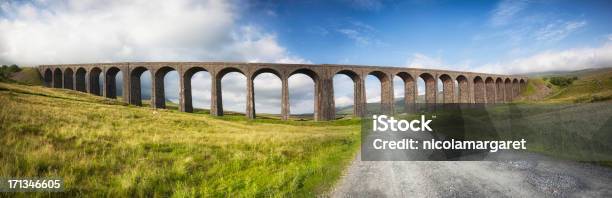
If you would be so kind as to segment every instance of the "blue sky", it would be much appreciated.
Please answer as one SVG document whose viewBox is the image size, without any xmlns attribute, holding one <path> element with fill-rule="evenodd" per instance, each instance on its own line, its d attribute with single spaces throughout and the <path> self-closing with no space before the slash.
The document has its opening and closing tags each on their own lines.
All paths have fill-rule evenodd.
<svg viewBox="0 0 612 198">
<path fill-rule="evenodd" d="M 447 67 L 460 69 L 531 56 L 543 51 L 558 51 L 582 47 L 597 47 L 608 41 L 612 31 L 612 2 L 608 1 L 331 1 L 274 1 L 281 4 L 261 2 L 255 3 L 247 9 L 253 16 L 246 17 L 244 23 L 256 23 L 275 32 L 279 40 L 290 52 L 315 63 L 339 63 L 402 66 L 409 65 L 420 54 L 442 63 L 441 67 Z"/>
<path fill-rule="evenodd" d="M 296 1 L 198 0 L 88 0 L 65 0 L 61 1 L 39 0 L 9 1 L 0 0 L 0 64 L 16 64 L 30 66 L 45 64 L 138 61 L 223 61 L 373 65 L 428 68 L 511 74 L 605 67 L 612 66 L 612 1 L 577 1 L 555 0 L 529 1 L 447 1 L 425 0 L 400 1 L 363 0 Z M 255 79 L 256 105 L 258 112 L 280 113 L 280 80 L 272 75 L 264 75 Z M 293 113 L 307 113 L 313 110 L 313 81 L 305 76 L 295 76 L 289 79 L 290 91 L 291 109 Z M 244 112 L 246 83 L 244 75 L 233 73 L 223 79 L 223 99 L 224 109 Z M 210 103 L 210 77 L 206 74 L 199 74 L 192 79 L 194 106 L 206 108 Z M 336 106 L 351 105 L 353 100 L 352 83 L 347 77 L 341 75 L 334 78 Z M 174 72 L 165 77 L 166 97 L 176 102 L 178 98 L 178 75 Z M 380 99 L 380 83 L 370 76 L 366 81 L 366 96 L 370 103 Z M 143 76 L 143 94 L 149 90 L 150 80 Z M 403 88 L 395 86 L 396 97 L 401 97 Z"/>
</svg>

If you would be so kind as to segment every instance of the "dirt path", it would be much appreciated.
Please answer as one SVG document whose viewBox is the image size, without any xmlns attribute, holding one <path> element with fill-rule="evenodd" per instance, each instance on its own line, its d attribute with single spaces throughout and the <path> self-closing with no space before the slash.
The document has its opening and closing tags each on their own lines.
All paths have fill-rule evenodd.
<svg viewBox="0 0 612 198">
<path fill-rule="evenodd" d="M 612 197 L 612 169 L 587 164 L 555 160 L 535 154 L 527 154 L 523 160 L 517 161 L 447 161 L 443 162 L 415 161 L 361 161 L 359 153 L 349 168 L 347 173 L 340 181 L 330 196 L 335 197 L 541 197 L 545 196 L 562 197 Z"/>
</svg>

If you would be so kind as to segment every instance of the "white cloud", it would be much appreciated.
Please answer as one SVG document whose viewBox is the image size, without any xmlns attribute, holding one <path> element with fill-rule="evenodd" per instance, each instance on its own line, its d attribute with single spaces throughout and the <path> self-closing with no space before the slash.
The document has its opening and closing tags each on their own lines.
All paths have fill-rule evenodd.
<svg viewBox="0 0 612 198">
<path fill-rule="evenodd" d="M 235 22 L 240 16 L 235 12 L 237 8 L 228 1 L 211 0 L 206 1 L 179 0 L 175 1 L 151 1 L 139 0 L 130 2 L 120 1 L 80 1 L 52 2 L 36 4 L 30 3 L 3 3 L 3 10 L 9 10 L 8 16 L 0 20 L 0 60 L 13 63 L 27 64 L 125 61 L 220 60 L 280 62 L 288 60 L 298 62 L 305 60 L 290 55 L 277 41 L 274 34 L 261 31 L 254 25 L 241 26 Z"/>
<path fill-rule="evenodd" d="M 612 67 L 612 42 L 608 42 L 599 47 L 594 47 L 576 48 L 558 51 L 546 51 L 528 57 L 515 59 L 510 61 L 488 64 L 482 66 L 475 69 L 476 71 L 512 74 L 536 72 L 557 71 L 566 71 L 593 68 Z"/>
<path fill-rule="evenodd" d="M 256 27 L 251 25 L 240 27 L 240 31 L 232 33 L 232 40 L 238 41 L 227 47 L 229 54 L 236 55 L 242 59 L 240 60 L 245 60 L 249 62 L 264 62 L 287 63 L 310 63 L 310 62 L 299 57 L 293 56 L 288 53 L 286 49 L 279 45 L 274 34 L 271 34 L 263 32 Z"/>
<path fill-rule="evenodd" d="M 356 44 L 364 46 L 370 44 L 370 38 L 367 38 L 369 37 L 363 35 L 362 33 L 357 30 L 353 29 L 338 29 L 337 31 L 342 34 L 346 36 L 348 38 L 356 42 Z"/>
<path fill-rule="evenodd" d="M 278 41 L 274 33 L 261 30 L 256 24 L 242 25 L 237 22 L 241 17 L 239 4 L 235 1 L 213 0 L 202 1 L 192 0 L 181 0 L 165 1 L 161 0 L 109 1 L 90 1 L 71 0 L 67 1 L 44 1 L 22 2 L 4 1 L 0 2 L 0 63 L 14 63 L 25 65 L 96 62 L 141 61 L 238 61 L 292 63 L 309 63 L 309 61 L 291 54 Z M 244 88 L 232 85 L 243 85 L 244 80 L 237 77 L 228 77 L 224 81 L 224 109 L 244 111 Z M 193 95 L 194 99 L 194 106 L 208 108 L 210 101 L 210 77 L 198 75 L 194 79 Z M 300 103 L 313 103 L 311 98 L 296 96 L 296 98 L 305 98 Z M 167 89 L 175 89 L 176 83 L 168 83 Z M 177 96 L 169 93 L 168 98 L 176 102 Z M 268 97 L 263 100 L 275 100 L 276 98 Z"/>
<path fill-rule="evenodd" d="M 447 69 L 461 71 L 467 71 L 504 74 L 519 74 L 536 72 L 559 71 L 569 71 L 593 68 L 612 67 L 612 40 L 608 34 L 607 37 L 608 41 L 597 47 L 589 47 L 575 48 L 564 50 L 552 50 L 540 52 L 529 56 L 506 60 L 492 63 L 480 64 L 475 64 L 468 60 L 454 64 L 448 64 L 440 57 L 432 57 L 419 53 L 413 54 L 407 61 L 406 66 L 414 68 Z"/>
<path fill-rule="evenodd" d="M 502 26 L 511 23 L 513 19 L 516 15 L 527 7 L 528 2 L 524 0 L 502 0 L 493 11 L 490 19 L 490 23 L 494 26 Z"/>
<path fill-rule="evenodd" d="M 378 32 L 375 28 L 365 23 L 358 21 L 350 20 L 340 28 L 337 28 L 336 31 L 343 36 L 353 41 L 356 45 L 361 47 L 375 45 L 383 45 L 384 43 L 376 37 Z"/>
<path fill-rule="evenodd" d="M 336 107 L 343 107 L 351 105 L 353 105 L 354 101 L 354 83 L 352 79 L 346 75 L 342 74 L 336 74 L 333 79 L 334 87 L 334 91 L 335 103 Z"/>
<path fill-rule="evenodd" d="M 431 57 L 424 54 L 418 53 L 413 53 L 408 59 L 406 63 L 406 67 L 417 68 L 430 68 L 430 69 L 434 68 L 439 69 L 443 69 L 443 62 L 442 58 L 438 57 Z"/>
<path fill-rule="evenodd" d="M 336 108 L 340 107 L 344 107 L 349 106 L 354 104 L 354 99 L 351 95 L 351 97 L 347 96 L 342 96 L 340 97 L 336 97 L 335 100 L 335 104 Z"/>
<path fill-rule="evenodd" d="M 563 39 L 573 32 L 587 25 L 587 21 L 559 21 L 552 23 L 548 24 L 546 27 L 542 28 L 535 33 L 535 39 L 541 41 L 558 41 Z"/>
</svg>

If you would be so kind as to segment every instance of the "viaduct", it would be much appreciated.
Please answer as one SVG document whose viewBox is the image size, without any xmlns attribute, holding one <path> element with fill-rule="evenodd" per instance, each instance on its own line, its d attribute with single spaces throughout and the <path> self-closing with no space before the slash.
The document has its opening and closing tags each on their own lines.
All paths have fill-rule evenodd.
<svg viewBox="0 0 612 198">
<path fill-rule="evenodd" d="M 146 71 L 150 71 L 152 79 L 151 106 L 155 108 L 165 108 L 164 83 L 164 76 L 171 71 L 177 71 L 179 75 L 180 88 L 179 92 L 180 98 L 179 111 L 188 112 L 193 112 L 192 100 L 191 79 L 196 72 L 205 71 L 211 75 L 211 114 L 215 116 L 223 116 L 223 110 L 221 84 L 221 79 L 230 72 L 238 72 L 246 76 L 247 90 L 246 116 L 251 119 L 255 118 L 254 88 L 253 81 L 259 74 L 268 73 L 276 75 L 282 81 L 282 102 L 281 109 L 282 119 L 288 119 L 290 113 L 289 104 L 289 91 L 288 81 L 289 77 L 295 74 L 304 74 L 310 77 L 314 82 L 314 120 L 331 120 L 335 118 L 335 110 L 333 82 L 333 77 L 338 74 L 346 75 L 351 78 L 354 84 L 354 116 L 363 116 L 365 112 L 366 101 L 365 78 L 369 75 L 375 76 L 381 83 L 381 107 L 384 112 L 394 112 L 393 78 L 397 76 L 402 79 L 404 86 L 404 101 L 406 108 L 417 101 L 417 86 L 416 79 L 420 77 L 425 83 L 425 103 L 436 103 L 438 79 L 442 82 L 442 103 L 480 103 L 485 104 L 509 102 L 516 98 L 528 80 L 525 76 L 502 75 L 442 70 L 393 67 L 324 64 L 320 65 L 306 64 L 239 63 L 229 62 L 123 62 L 115 63 L 40 65 L 38 69 L 44 79 L 45 85 L 50 87 L 70 89 L 102 96 L 109 98 L 116 98 L 116 86 L 115 79 L 120 70 L 123 78 L 122 93 L 124 102 L 135 105 L 142 106 L 140 76 Z M 103 90 L 100 89 L 100 74 L 104 75 Z"/>
</svg>

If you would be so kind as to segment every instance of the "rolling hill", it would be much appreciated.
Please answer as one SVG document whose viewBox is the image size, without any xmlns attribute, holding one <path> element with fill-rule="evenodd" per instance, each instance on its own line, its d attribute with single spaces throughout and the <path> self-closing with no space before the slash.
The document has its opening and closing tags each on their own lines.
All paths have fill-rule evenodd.
<svg viewBox="0 0 612 198">
<path fill-rule="evenodd" d="M 66 190 L 62 196 L 93 196 L 116 197 L 140 196 L 151 197 L 237 196 L 241 197 L 264 196 L 316 196 L 327 192 L 339 177 L 343 169 L 354 156 L 359 144 L 359 120 L 340 120 L 331 122 L 283 121 L 272 119 L 247 120 L 242 116 L 213 117 L 202 113 L 185 113 L 174 110 L 158 110 L 128 105 L 117 101 L 73 91 L 0 82 L 0 175 L 16 177 L 59 177 L 65 180 Z M 35 194 L 13 194 L 30 197 Z M 40 193 L 35 196 L 46 196 L 49 194 Z"/>
</svg>

